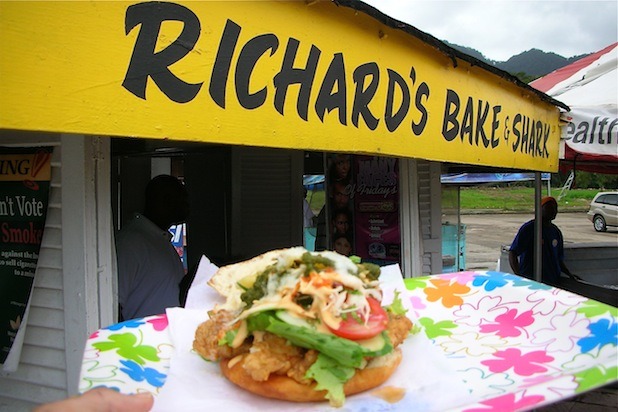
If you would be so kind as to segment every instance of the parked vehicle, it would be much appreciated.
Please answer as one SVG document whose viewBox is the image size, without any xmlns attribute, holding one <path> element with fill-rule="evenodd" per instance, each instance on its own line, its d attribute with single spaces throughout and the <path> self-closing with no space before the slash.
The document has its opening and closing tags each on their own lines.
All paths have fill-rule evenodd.
<svg viewBox="0 0 618 412">
<path fill-rule="evenodd" d="M 600 192 L 595 195 L 590 205 L 590 208 L 587 214 L 588 218 L 593 224 L 594 227 L 597 232 L 603 232 L 607 230 L 607 226 L 618 226 L 618 192 Z"/>
</svg>

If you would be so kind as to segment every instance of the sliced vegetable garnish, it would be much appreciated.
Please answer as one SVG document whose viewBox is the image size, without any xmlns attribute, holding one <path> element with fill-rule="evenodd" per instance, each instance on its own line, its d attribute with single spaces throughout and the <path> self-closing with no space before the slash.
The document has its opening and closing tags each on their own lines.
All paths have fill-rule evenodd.
<svg viewBox="0 0 618 412">
<path fill-rule="evenodd" d="M 380 356 L 388 353 L 392 351 L 393 347 L 385 333 L 383 334 L 384 340 L 382 346 L 370 349 L 362 346 L 358 343 L 351 340 L 345 339 L 332 335 L 317 332 L 313 329 L 291 325 L 280 320 L 276 316 L 273 312 L 261 312 L 246 319 L 249 332 L 257 330 L 267 331 L 284 338 L 288 340 L 294 345 L 310 349 L 314 349 L 334 359 L 343 366 L 358 368 L 362 365 L 363 359 L 367 356 Z"/>
<path fill-rule="evenodd" d="M 338 328 L 334 329 L 329 327 L 333 334 L 346 339 L 355 340 L 362 340 L 372 338 L 385 330 L 388 322 L 388 315 L 377 300 L 368 296 L 367 301 L 369 305 L 370 312 L 367 320 L 359 312 L 354 312 L 353 315 L 349 314 L 342 318 Z"/>
</svg>

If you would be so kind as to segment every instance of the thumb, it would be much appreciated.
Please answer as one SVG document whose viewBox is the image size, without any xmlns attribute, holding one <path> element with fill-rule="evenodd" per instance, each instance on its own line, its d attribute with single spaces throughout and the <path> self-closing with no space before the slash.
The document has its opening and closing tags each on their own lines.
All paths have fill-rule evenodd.
<svg viewBox="0 0 618 412">
<path fill-rule="evenodd" d="M 122 394 L 108 388 L 98 388 L 89 391 L 80 396 L 73 397 L 59 401 L 42 405 L 35 409 L 35 412 L 148 412 L 152 407 L 155 401 L 151 393 L 142 393 L 131 395 Z"/>
</svg>

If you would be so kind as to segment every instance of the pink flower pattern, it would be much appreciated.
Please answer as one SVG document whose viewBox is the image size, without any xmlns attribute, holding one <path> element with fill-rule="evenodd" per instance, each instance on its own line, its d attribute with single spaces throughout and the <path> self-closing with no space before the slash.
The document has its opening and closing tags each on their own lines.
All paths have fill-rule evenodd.
<svg viewBox="0 0 618 412">
<path fill-rule="evenodd" d="M 546 372 L 548 369 L 540 364 L 551 362 L 555 359 L 550 356 L 544 351 L 534 351 L 524 354 L 517 348 L 508 348 L 508 349 L 494 353 L 494 356 L 500 359 L 491 359 L 480 362 L 489 368 L 493 372 L 503 372 L 512 368 L 515 374 L 523 376 L 529 376 L 536 373 Z"/>
<path fill-rule="evenodd" d="M 152 324 L 153 328 L 157 331 L 161 331 L 168 327 L 168 319 L 166 314 L 162 314 L 162 315 L 147 320 L 148 323 Z"/>
<path fill-rule="evenodd" d="M 513 308 L 508 310 L 506 313 L 499 315 L 495 318 L 495 323 L 480 325 L 480 332 L 487 333 L 496 332 L 501 337 L 516 337 L 520 335 L 525 327 L 531 325 L 534 321 L 534 319 L 532 311 L 526 311 L 517 316 L 518 310 Z"/>
<path fill-rule="evenodd" d="M 455 279 L 456 282 L 460 284 L 464 285 L 473 281 L 474 277 L 478 275 L 478 273 L 476 272 L 469 271 L 465 272 L 456 272 L 442 275 L 441 278 L 450 280 Z"/>
<path fill-rule="evenodd" d="M 479 403 L 482 405 L 487 405 L 489 408 L 479 408 L 465 409 L 464 412 L 484 412 L 493 411 L 500 412 L 520 410 L 537 404 L 543 401 L 545 397 L 541 395 L 536 395 L 526 396 L 524 392 L 519 400 L 516 399 L 516 394 L 511 393 L 481 402 Z"/>
<path fill-rule="evenodd" d="M 416 309 L 424 309 L 427 307 L 426 306 L 421 298 L 416 296 L 410 296 L 410 302 L 413 308 Z"/>
</svg>

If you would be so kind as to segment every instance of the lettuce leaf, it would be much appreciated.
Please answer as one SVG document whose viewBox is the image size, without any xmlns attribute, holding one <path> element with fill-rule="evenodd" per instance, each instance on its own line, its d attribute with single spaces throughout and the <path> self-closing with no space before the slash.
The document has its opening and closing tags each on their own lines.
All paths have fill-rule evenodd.
<svg viewBox="0 0 618 412">
<path fill-rule="evenodd" d="M 334 359 L 341 365 L 347 367 L 360 368 L 365 357 L 372 357 L 384 355 L 392 351 L 393 347 L 387 335 L 383 332 L 384 345 L 380 348 L 376 350 L 370 350 L 353 341 L 332 335 L 321 333 L 315 330 L 305 327 L 288 324 L 279 319 L 272 311 L 267 311 L 258 313 L 247 318 L 247 323 L 249 332 L 257 330 L 267 331 L 286 339 L 294 345 L 309 349 L 314 349 L 321 353 Z"/>
<path fill-rule="evenodd" d="M 404 315 L 407 313 L 407 309 L 404 308 L 403 303 L 400 296 L 400 292 L 397 290 L 394 291 L 394 296 L 393 300 L 391 304 L 385 307 L 387 311 L 396 315 Z"/>
<path fill-rule="evenodd" d="M 272 312 L 262 312 L 247 319 L 249 331 L 262 330 L 270 332 L 286 339 L 294 345 L 310 349 L 314 349 L 319 352 L 338 360 L 341 365 L 349 367 L 358 368 L 362 365 L 363 359 L 366 354 L 362 347 L 355 342 L 322 333 L 303 327 L 288 324 L 276 318 Z"/>
<path fill-rule="evenodd" d="M 314 390 L 327 390 L 326 397 L 332 406 L 338 407 L 342 406 L 345 400 L 344 385 L 355 373 L 355 369 L 351 367 L 342 367 L 337 361 L 330 357 L 320 353 L 317 358 L 316 362 L 308 369 L 305 375 L 306 378 L 315 380 L 317 384 Z"/>
</svg>

